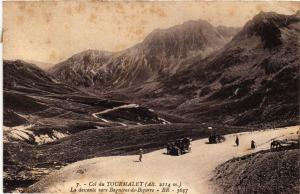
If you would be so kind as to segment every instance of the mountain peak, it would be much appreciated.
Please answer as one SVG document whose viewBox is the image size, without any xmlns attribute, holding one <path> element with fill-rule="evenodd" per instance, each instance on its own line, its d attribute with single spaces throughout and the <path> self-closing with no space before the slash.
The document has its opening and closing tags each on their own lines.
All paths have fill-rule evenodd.
<svg viewBox="0 0 300 194">
<path fill-rule="evenodd" d="M 206 50 L 208 48 L 214 49 L 219 47 L 227 42 L 229 34 L 231 34 L 230 38 L 234 35 L 231 33 L 225 35 L 224 37 L 223 31 L 220 31 L 215 27 L 208 22 L 200 19 L 196 20 L 187 21 L 181 24 L 165 29 L 157 29 L 151 32 L 145 39 L 142 43 L 143 47 L 143 52 L 151 53 L 151 55 L 162 54 L 162 53 L 168 57 L 173 56 L 177 58 L 184 58 L 190 52 L 197 52 Z"/>
<path fill-rule="evenodd" d="M 100 50 L 92 49 L 87 49 L 89 50 L 85 50 L 70 57 L 71 58 L 80 58 L 86 56 L 91 56 L 95 55 L 96 56 L 103 56 L 101 57 L 109 56 L 113 54 L 112 52 Z"/>
<path fill-rule="evenodd" d="M 137 84 L 143 82 L 156 80 L 163 76 L 172 74 L 180 68 L 182 61 L 192 56 L 204 57 L 215 50 L 223 47 L 235 33 L 229 30 L 225 27 L 219 30 L 208 22 L 200 19 L 185 22 L 181 24 L 165 29 L 157 29 L 153 31 L 140 43 L 123 51 L 114 54 L 96 50 L 90 50 L 84 51 L 73 56 L 67 60 L 57 65 L 49 72 L 55 77 L 64 82 L 77 86 L 94 87 L 110 85 L 114 85 L 114 87 L 125 87 Z"/>
<path fill-rule="evenodd" d="M 148 42 L 151 41 L 158 36 L 166 36 L 171 35 L 176 33 L 191 32 L 195 32 L 195 29 L 204 28 L 213 28 L 213 26 L 205 20 L 200 19 L 198 20 L 193 20 L 187 21 L 181 24 L 176 25 L 166 29 L 159 29 L 159 28 L 154 30 L 145 38 L 144 42 Z"/>
<path fill-rule="evenodd" d="M 56 70 L 57 68 L 61 66 L 69 66 L 69 68 L 75 68 L 80 64 L 82 64 L 86 66 L 88 65 L 102 63 L 108 59 L 113 53 L 111 52 L 98 50 L 90 49 L 89 49 L 76 54 L 75 54 L 66 60 L 59 63 L 49 70 L 51 72 L 57 71 Z"/>
<path fill-rule="evenodd" d="M 18 59 L 14 60 L 5 60 L 4 58 L 3 62 L 3 66 L 8 66 L 9 64 L 12 68 L 13 65 L 13 68 L 32 68 L 40 70 L 42 69 L 35 64 L 27 61 L 26 61 Z"/>
<path fill-rule="evenodd" d="M 300 21 L 300 18 L 296 16 L 298 15 L 296 14 L 292 15 L 288 15 L 280 14 L 273 12 L 265 12 L 261 11 L 261 12 L 253 17 L 252 20 L 248 21 L 241 32 L 239 33 L 242 34 L 256 34 L 260 32 L 258 31 L 261 31 L 263 27 L 267 27 L 264 25 L 272 25 L 277 28 L 288 26 L 291 23 Z"/>
<path fill-rule="evenodd" d="M 262 42 L 263 42 L 264 48 L 268 48 L 271 49 L 279 45 L 281 45 L 282 41 L 281 38 L 282 40 L 281 28 L 287 27 L 288 26 L 292 23 L 299 22 L 300 20 L 300 19 L 296 14 L 292 15 L 288 15 L 280 14 L 273 12 L 261 12 L 255 16 L 249 21 L 235 38 L 236 39 L 247 38 L 250 36 L 256 36 L 260 37 Z"/>
</svg>

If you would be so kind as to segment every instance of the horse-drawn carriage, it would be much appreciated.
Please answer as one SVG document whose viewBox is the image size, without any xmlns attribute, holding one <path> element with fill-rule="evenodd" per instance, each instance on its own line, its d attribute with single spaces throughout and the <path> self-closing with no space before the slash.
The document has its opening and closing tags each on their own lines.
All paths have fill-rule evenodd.
<svg viewBox="0 0 300 194">
<path fill-rule="evenodd" d="M 286 139 L 284 140 L 273 140 L 270 145 L 270 148 L 273 150 L 277 150 L 294 149 L 298 149 L 299 147 L 300 140 L 298 139 Z"/>
<path fill-rule="evenodd" d="M 172 155 L 176 155 L 178 156 L 182 154 L 187 153 L 191 151 L 191 143 L 192 139 L 190 138 L 185 137 L 185 138 L 178 139 L 174 141 L 168 143 L 167 146 L 167 154 Z"/>
</svg>

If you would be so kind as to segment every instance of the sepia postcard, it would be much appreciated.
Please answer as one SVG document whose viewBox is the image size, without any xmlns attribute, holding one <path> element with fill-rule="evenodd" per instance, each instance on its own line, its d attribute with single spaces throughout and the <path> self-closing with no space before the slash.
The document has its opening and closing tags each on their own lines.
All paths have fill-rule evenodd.
<svg viewBox="0 0 300 194">
<path fill-rule="evenodd" d="M 60 0 L 56 1 L 3 1 L 3 113 L 2 131 L 3 135 L 3 193 L 65 193 L 140 194 L 298 194 L 300 190 L 299 120 L 300 12 L 300 2 L 293 1 L 99 1 Z"/>
</svg>

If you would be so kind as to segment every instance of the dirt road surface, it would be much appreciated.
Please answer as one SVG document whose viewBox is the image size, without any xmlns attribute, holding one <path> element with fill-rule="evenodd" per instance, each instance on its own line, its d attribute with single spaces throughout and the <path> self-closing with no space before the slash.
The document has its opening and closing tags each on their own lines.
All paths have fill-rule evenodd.
<svg viewBox="0 0 300 194">
<path fill-rule="evenodd" d="M 208 140 L 203 139 L 192 142 L 192 152 L 179 156 L 165 155 L 166 149 L 158 150 L 144 155 L 142 162 L 138 162 L 138 155 L 126 156 L 101 157 L 77 162 L 69 165 L 56 172 L 53 173 L 33 185 L 29 188 L 28 192 L 48 192 L 65 193 L 70 192 L 72 187 L 74 189 L 77 183 L 80 183 L 82 188 L 92 188 L 87 186 L 91 182 L 102 182 L 106 184 L 109 181 L 154 181 L 156 185 L 154 192 L 146 191 L 143 193 L 161 193 L 161 188 L 158 183 L 180 183 L 187 193 L 192 194 L 207 194 L 214 193 L 215 188 L 209 180 L 213 175 L 213 170 L 219 165 L 232 158 L 270 148 L 270 142 L 274 139 L 284 139 L 296 134 L 299 129 L 299 126 L 290 127 L 260 131 L 248 132 L 226 135 L 226 141 L 219 144 L 207 144 Z M 250 143 L 252 139 L 258 144 L 255 150 L 250 150 Z M 236 148 L 235 143 L 236 134 L 239 136 L 240 146 Z M 177 193 L 178 189 L 172 186 L 170 193 Z M 113 193 L 108 191 L 103 193 Z"/>
</svg>

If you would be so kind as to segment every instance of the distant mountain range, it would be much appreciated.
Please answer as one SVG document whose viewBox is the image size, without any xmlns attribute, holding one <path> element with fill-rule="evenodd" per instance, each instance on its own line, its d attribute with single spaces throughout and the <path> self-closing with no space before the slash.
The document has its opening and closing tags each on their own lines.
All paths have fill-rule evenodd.
<svg viewBox="0 0 300 194">
<path fill-rule="evenodd" d="M 191 21 L 163 30 L 155 30 L 147 36 L 143 42 L 121 52 L 113 53 L 105 51 L 91 50 L 83 51 L 56 65 L 46 72 L 40 69 L 34 70 L 26 66 L 33 75 L 28 76 L 28 81 L 22 77 L 24 73 L 19 62 L 5 62 L 4 71 L 4 83 L 6 88 L 10 88 L 15 82 L 19 82 L 18 86 L 22 85 L 26 86 L 26 93 L 35 90 L 49 91 L 58 93 L 79 92 L 84 91 L 94 95 L 109 99 L 124 100 L 142 104 L 146 106 L 197 121 L 206 122 L 221 122 L 233 125 L 237 125 L 278 120 L 284 120 L 297 117 L 299 101 L 297 97 L 299 93 L 298 83 L 299 79 L 298 69 L 299 63 L 299 14 L 289 15 L 284 15 L 271 12 L 260 12 L 241 29 L 221 26 L 215 27 L 203 20 Z"/>
<path fill-rule="evenodd" d="M 146 37 L 144 41 L 126 50 L 116 53 L 112 53 L 94 50 L 88 50 L 75 55 L 68 59 L 54 66 L 49 71 L 52 75 L 63 82 L 76 86 L 105 88 L 107 87 L 122 88 L 137 85 L 147 81 L 152 81 L 176 73 L 177 69 L 182 68 L 184 60 L 192 56 L 198 56 L 203 58 L 213 51 L 222 47 L 236 34 L 239 29 L 221 26 L 215 27 L 203 20 L 191 21 L 167 29 L 159 30 L 155 30 Z"/>
</svg>

